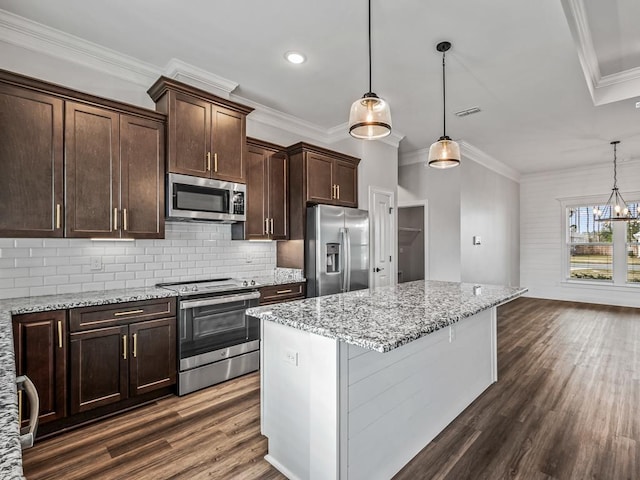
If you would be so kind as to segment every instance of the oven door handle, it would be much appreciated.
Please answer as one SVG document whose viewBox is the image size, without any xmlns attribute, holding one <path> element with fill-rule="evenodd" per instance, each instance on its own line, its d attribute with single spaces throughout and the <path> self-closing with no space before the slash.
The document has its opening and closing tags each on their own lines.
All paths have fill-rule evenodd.
<svg viewBox="0 0 640 480">
<path fill-rule="evenodd" d="M 182 310 L 200 307 L 216 305 L 237 302 L 256 299 L 260 298 L 260 293 L 257 291 L 244 294 L 230 295 L 221 296 L 198 300 L 189 300 L 180 302 L 180 309 Z"/>
</svg>

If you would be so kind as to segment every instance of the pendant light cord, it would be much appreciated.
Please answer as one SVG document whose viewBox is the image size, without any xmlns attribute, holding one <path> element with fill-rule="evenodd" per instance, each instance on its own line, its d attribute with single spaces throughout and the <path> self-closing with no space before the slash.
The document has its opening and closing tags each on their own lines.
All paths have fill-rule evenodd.
<svg viewBox="0 0 640 480">
<path fill-rule="evenodd" d="M 617 190 L 617 143 L 614 143 L 614 189 Z"/>
<path fill-rule="evenodd" d="M 443 78 L 443 136 L 446 137 L 446 92 L 445 69 L 445 52 L 443 52 L 442 64 L 443 70 L 442 74 Z"/>
<path fill-rule="evenodd" d="M 371 0 L 368 0 L 368 37 L 369 59 L 369 93 L 372 93 L 372 69 L 371 36 Z"/>
</svg>

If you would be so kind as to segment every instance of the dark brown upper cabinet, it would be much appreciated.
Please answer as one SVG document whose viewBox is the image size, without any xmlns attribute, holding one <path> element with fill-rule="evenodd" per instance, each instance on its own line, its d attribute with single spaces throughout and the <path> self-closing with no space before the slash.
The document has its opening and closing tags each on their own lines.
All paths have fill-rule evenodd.
<svg viewBox="0 0 640 480">
<path fill-rule="evenodd" d="M 106 109 L 73 102 L 66 102 L 65 140 L 66 160 L 65 166 L 66 180 L 66 237 L 131 238 L 164 238 L 164 170 L 163 166 L 164 146 L 164 124 L 158 121 L 119 113 Z"/>
<path fill-rule="evenodd" d="M 283 240 L 288 238 L 288 218 L 287 189 L 288 159 L 284 148 L 267 142 L 249 138 L 247 142 L 247 161 L 246 170 L 247 192 L 247 217 L 244 228 L 244 240 L 259 239 Z"/>
<path fill-rule="evenodd" d="M 135 238 L 164 238 L 164 172 L 165 116 L 160 113 L 83 93 L 28 77 L 0 70 L 0 201 L 5 212 L 0 218 L 0 236 Z"/>
<path fill-rule="evenodd" d="M 289 238 L 293 240 L 304 239 L 306 208 L 308 204 L 326 204 L 350 207 L 357 207 L 358 192 L 357 185 L 358 181 L 357 168 L 361 159 L 302 142 L 289 147 L 287 150 L 290 161 L 289 176 L 290 213 L 290 227 Z"/>
<path fill-rule="evenodd" d="M 62 237 L 64 232 L 62 223 L 63 201 L 63 100 L 54 96 L 4 83 L 2 72 L 0 71 L 0 203 L 2 210 L 0 217 L 0 236 L 31 237 Z"/>
<path fill-rule="evenodd" d="M 156 104 L 156 109 L 168 116 L 167 166 L 168 172 L 184 174 L 241 183 L 245 183 L 246 141 L 246 117 L 253 109 L 168 78 L 162 77 L 147 91 Z"/>
</svg>

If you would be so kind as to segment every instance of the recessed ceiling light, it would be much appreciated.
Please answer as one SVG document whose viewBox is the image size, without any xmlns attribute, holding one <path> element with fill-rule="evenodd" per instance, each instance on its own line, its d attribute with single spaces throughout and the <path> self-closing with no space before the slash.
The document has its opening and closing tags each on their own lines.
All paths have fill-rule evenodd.
<svg viewBox="0 0 640 480">
<path fill-rule="evenodd" d="M 298 52 L 292 51 L 288 51 L 290 52 L 286 52 L 284 56 L 287 61 L 294 64 L 301 64 L 305 62 L 306 58 L 304 54 Z"/>
</svg>

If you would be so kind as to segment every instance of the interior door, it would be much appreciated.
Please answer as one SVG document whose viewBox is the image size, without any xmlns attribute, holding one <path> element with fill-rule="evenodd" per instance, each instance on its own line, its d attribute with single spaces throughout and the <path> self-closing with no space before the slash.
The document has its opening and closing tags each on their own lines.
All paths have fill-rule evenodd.
<svg viewBox="0 0 640 480">
<path fill-rule="evenodd" d="M 372 249 L 372 260 L 371 264 L 372 274 L 372 287 L 375 288 L 394 284 L 392 268 L 393 269 L 392 257 L 393 253 L 393 232 L 395 232 L 393 210 L 394 197 L 392 192 L 385 191 L 374 189 L 370 189 L 370 206 Z"/>
</svg>

